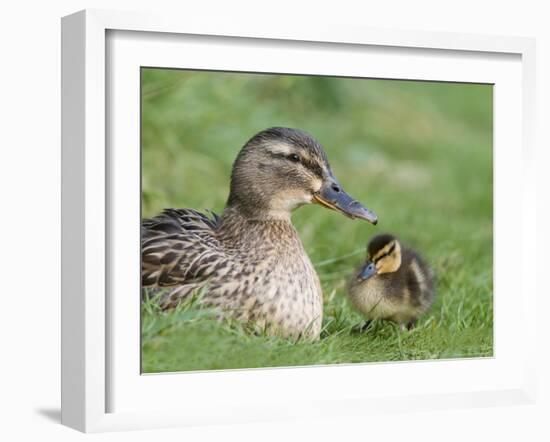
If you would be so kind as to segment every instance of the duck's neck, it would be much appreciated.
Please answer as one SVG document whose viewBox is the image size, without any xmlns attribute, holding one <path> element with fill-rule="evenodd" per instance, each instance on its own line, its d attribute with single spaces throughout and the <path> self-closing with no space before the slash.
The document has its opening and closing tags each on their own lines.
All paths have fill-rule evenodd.
<svg viewBox="0 0 550 442">
<path fill-rule="evenodd" d="M 222 214 L 218 230 L 219 236 L 224 242 L 234 244 L 246 244 L 250 246 L 272 243 L 279 241 L 287 246 L 289 242 L 301 244 L 296 231 L 292 224 L 289 213 L 287 216 L 271 216 L 267 213 L 257 213 L 253 215 L 242 211 L 239 207 L 227 206 Z"/>
<path fill-rule="evenodd" d="M 260 204 L 255 205 L 245 204 L 230 200 L 227 205 L 222 215 L 222 218 L 238 219 L 244 222 L 286 222 L 291 224 L 291 212 L 290 210 L 267 207 Z"/>
</svg>

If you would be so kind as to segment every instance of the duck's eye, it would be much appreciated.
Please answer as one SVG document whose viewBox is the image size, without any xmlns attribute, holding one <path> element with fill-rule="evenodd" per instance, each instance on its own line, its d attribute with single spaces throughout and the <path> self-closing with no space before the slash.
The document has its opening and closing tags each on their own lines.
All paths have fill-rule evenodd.
<svg viewBox="0 0 550 442">
<path fill-rule="evenodd" d="M 300 162 L 300 157 L 296 154 L 291 154 L 286 157 L 291 161 L 296 163 Z"/>
</svg>

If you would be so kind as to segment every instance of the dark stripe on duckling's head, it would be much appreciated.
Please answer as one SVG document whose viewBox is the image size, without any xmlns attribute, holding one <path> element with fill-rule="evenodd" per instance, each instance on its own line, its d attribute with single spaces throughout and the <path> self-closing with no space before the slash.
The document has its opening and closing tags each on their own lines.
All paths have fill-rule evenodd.
<svg viewBox="0 0 550 442">
<path fill-rule="evenodd" d="M 380 250 L 381 250 L 389 244 L 396 239 L 393 235 L 386 233 L 375 236 L 371 239 L 368 245 L 367 251 L 369 256 L 373 258 L 377 255 Z"/>
<path fill-rule="evenodd" d="M 387 251 L 381 254 L 377 255 L 377 256 L 374 260 L 374 262 L 375 264 L 382 259 L 392 254 L 394 251 L 396 247 L 396 243 L 395 241 L 391 243 L 391 245 Z"/>
</svg>

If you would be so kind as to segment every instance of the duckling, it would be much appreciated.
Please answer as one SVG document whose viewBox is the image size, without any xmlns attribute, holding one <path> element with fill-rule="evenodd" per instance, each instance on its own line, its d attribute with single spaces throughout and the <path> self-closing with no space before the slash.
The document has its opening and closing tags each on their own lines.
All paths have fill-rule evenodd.
<svg viewBox="0 0 550 442">
<path fill-rule="evenodd" d="M 168 289 L 156 298 L 163 309 L 173 308 L 201 288 L 200 302 L 204 305 L 216 308 L 239 320 L 256 324 L 269 333 L 290 337 L 319 338 L 323 312 L 322 292 L 319 279 L 291 221 L 291 212 L 304 204 L 316 203 L 337 211 L 353 219 L 358 218 L 376 224 L 377 216 L 347 194 L 334 176 L 323 148 L 311 135 L 297 129 L 274 127 L 258 133 L 246 143 L 237 156 L 232 169 L 228 201 L 221 216 L 205 214 L 192 209 L 167 209 L 160 215 L 142 221 L 142 287 Z"/>
<path fill-rule="evenodd" d="M 435 293 L 433 273 L 421 256 L 412 249 L 403 247 L 395 236 L 388 234 L 382 234 L 374 237 L 369 243 L 367 249 L 367 260 L 351 277 L 348 287 L 348 296 L 353 306 L 367 318 L 368 322 L 373 319 L 387 319 L 400 324 L 401 328 L 413 329 L 417 318 L 429 309 L 433 301 Z"/>
</svg>

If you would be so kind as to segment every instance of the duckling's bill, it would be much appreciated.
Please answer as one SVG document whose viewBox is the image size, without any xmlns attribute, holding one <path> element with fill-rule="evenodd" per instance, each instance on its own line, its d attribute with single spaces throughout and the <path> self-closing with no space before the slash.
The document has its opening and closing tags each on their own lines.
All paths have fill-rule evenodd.
<svg viewBox="0 0 550 442">
<path fill-rule="evenodd" d="M 332 179 L 325 184 L 320 190 L 313 195 L 314 198 L 314 202 L 329 208 L 340 212 L 353 219 L 358 218 L 366 220 L 374 225 L 377 224 L 377 215 L 347 194 L 336 180 Z"/>
<path fill-rule="evenodd" d="M 376 269 L 377 271 L 375 264 L 371 261 L 367 261 L 363 267 L 361 269 L 357 277 L 359 280 L 364 281 L 370 278 L 376 274 Z"/>
</svg>

